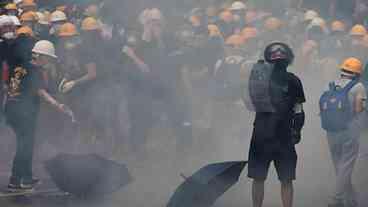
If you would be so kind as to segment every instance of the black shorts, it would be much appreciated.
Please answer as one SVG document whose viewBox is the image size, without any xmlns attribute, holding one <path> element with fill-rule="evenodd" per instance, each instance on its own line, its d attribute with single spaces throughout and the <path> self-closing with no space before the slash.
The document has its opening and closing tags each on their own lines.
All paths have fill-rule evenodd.
<svg viewBox="0 0 368 207">
<path fill-rule="evenodd" d="M 294 146 L 290 147 L 284 147 L 279 144 L 272 145 L 269 143 L 255 143 L 253 140 L 252 142 L 249 153 L 248 173 L 248 177 L 253 179 L 260 180 L 266 180 L 271 162 L 273 161 L 280 181 L 290 181 L 295 180 L 296 176 L 297 158 L 297 154 Z"/>
</svg>

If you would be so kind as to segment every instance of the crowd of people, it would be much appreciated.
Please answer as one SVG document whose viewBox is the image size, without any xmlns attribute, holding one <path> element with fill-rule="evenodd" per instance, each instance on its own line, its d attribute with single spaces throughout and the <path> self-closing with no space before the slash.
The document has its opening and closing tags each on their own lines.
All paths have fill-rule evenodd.
<svg viewBox="0 0 368 207">
<path fill-rule="evenodd" d="M 242 97 L 244 84 L 248 80 L 252 66 L 263 56 L 264 47 L 276 41 L 286 43 L 295 53 L 294 73 L 300 76 L 302 81 L 315 82 L 307 87 L 318 94 L 322 94 L 321 86 L 340 77 L 340 68 L 344 69 L 344 77 L 350 77 L 351 73 L 360 77 L 363 84 L 355 90 L 361 100 L 366 100 L 366 95 L 362 93 L 368 77 L 363 65 L 368 53 L 368 34 L 363 16 L 366 7 L 357 11 L 359 15 L 332 15 L 326 19 L 319 8 L 304 10 L 300 8 L 266 9 L 257 6 L 258 1 L 238 1 L 210 2 L 183 14 L 181 18 L 166 15 L 157 7 L 144 9 L 129 25 L 112 18 L 108 13 L 102 12 L 105 7 L 104 1 L 88 4 L 58 4 L 54 6 L 39 6 L 35 0 L 18 0 L 2 5 L 0 19 L 0 51 L 3 109 L 7 122 L 15 132 L 17 139 L 17 148 L 9 188 L 31 188 L 39 181 L 32 176 L 32 155 L 36 128 L 42 128 L 42 136 L 76 137 L 92 142 L 97 139 L 110 143 L 109 151 L 113 152 L 125 145 L 134 154 L 144 154 L 151 127 L 159 120 L 167 119 L 175 132 L 178 152 L 185 154 L 193 143 L 193 127 L 211 127 L 211 120 L 203 125 L 203 114 L 216 113 L 216 109 L 205 101 L 205 112 L 193 113 L 197 107 L 192 100 L 196 94 L 198 98 L 209 97 L 210 102 L 239 102 Z M 260 166 L 253 163 L 249 176 L 256 179 L 255 188 L 262 188 L 262 180 L 266 177 L 268 165 L 264 163 L 262 174 L 258 171 Z M 340 178 L 349 184 L 354 159 L 352 155 L 349 169 L 341 173 Z M 300 89 L 295 89 L 297 104 L 302 104 L 305 100 L 302 85 L 295 81 Z M 285 206 L 291 206 L 289 182 L 285 182 Z M 66 130 L 71 124 L 78 124 L 81 132 L 77 135 Z M 295 171 L 289 174 L 280 168 L 288 180 L 295 179 Z M 127 115 L 121 112 L 122 102 L 127 103 Z M 338 194 L 340 200 L 346 186 L 341 184 Z M 262 199 L 255 194 L 257 206 L 261 205 Z M 49 110 L 45 102 L 54 106 L 57 110 Z M 339 165 L 339 155 L 334 155 L 335 164 Z M 329 137 L 346 136 L 330 132 Z M 296 133 L 299 140 L 303 122 Z M 255 152 L 251 151 L 250 156 L 256 161 Z M 129 131 L 125 132 L 122 125 L 128 125 Z M 127 116 L 128 122 L 122 122 L 122 116 Z M 243 97 L 245 105 L 250 101 Z M 359 104 L 357 112 L 363 111 Z M 356 5 L 365 5 L 364 0 Z M 317 106 L 318 100 L 311 100 Z M 339 65 L 346 59 L 345 65 Z"/>
</svg>

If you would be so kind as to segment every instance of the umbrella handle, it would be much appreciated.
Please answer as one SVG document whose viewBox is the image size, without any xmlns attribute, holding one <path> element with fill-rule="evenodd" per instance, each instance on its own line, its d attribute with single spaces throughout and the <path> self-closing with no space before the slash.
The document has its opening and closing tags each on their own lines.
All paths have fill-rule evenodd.
<svg viewBox="0 0 368 207">
<path fill-rule="evenodd" d="M 180 176 L 185 180 L 189 179 L 187 178 L 189 177 L 187 177 L 182 173 L 180 173 Z"/>
</svg>

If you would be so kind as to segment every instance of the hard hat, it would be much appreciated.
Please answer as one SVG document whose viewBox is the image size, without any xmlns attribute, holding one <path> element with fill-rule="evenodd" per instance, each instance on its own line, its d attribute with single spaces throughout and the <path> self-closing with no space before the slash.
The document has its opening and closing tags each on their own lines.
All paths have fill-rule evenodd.
<svg viewBox="0 0 368 207">
<path fill-rule="evenodd" d="M 287 61 L 288 64 L 292 63 L 294 59 L 294 55 L 292 50 L 287 44 L 280 42 L 274 42 L 267 46 L 264 52 L 264 57 L 267 62 L 271 63 L 282 60 Z"/>
<path fill-rule="evenodd" d="M 200 26 L 201 25 L 201 21 L 200 17 L 196 16 L 191 16 L 189 20 L 192 25 L 195 26 Z"/>
<path fill-rule="evenodd" d="M 228 10 L 226 10 L 220 13 L 220 19 L 227 23 L 229 23 L 233 21 L 233 14 Z"/>
<path fill-rule="evenodd" d="M 343 62 L 341 66 L 340 65 L 341 70 L 346 71 L 357 74 L 361 74 L 363 69 L 363 66 L 362 62 L 358 59 L 353 57 L 349 57 L 351 58 L 348 58 Z"/>
<path fill-rule="evenodd" d="M 36 12 L 36 14 L 38 18 L 38 23 L 43 25 L 47 25 L 49 24 L 49 20 L 47 16 L 44 14 L 40 12 Z"/>
<path fill-rule="evenodd" d="M 305 12 L 304 17 L 304 21 L 310 21 L 319 16 L 319 15 L 316 11 L 312 10 L 309 10 Z"/>
<path fill-rule="evenodd" d="M 355 36 L 365 36 L 367 34 L 367 30 L 366 29 L 363 25 L 357 24 L 358 25 L 353 26 L 351 30 L 350 31 L 350 35 Z"/>
<path fill-rule="evenodd" d="M 67 19 L 67 17 L 65 13 L 61 11 L 55 11 L 51 13 L 50 18 L 50 22 L 66 21 Z"/>
<path fill-rule="evenodd" d="M 211 24 L 207 26 L 209 27 L 208 28 L 209 36 L 211 37 L 218 36 L 222 36 L 221 32 L 217 25 Z"/>
<path fill-rule="evenodd" d="M 10 16 L 5 15 L 1 15 L 0 18 L 0 27 L 12 25 L 16 25 L 15 24 L 13 20 Z"/>
<path fill-rule="evenodd" d="M 20 21 L 38 21 L 38 17 L 35 12 L 31 11 L 30 11 L 23 13 L 20 17 Z"/>
<path fill-rule="evenodd" d="M 28 35 L 33 37 L 34 35 L 33 31 L 30 27 L 26 26 L 24 26 L 22 27 L 18 29 L 17 28 L 16 35 L 18 36 L 22 34 Z"/>
<path fill-rule="evenodd" d="M 100 29 L 100 27 L 96 19 L 92 17 L 89 17 L 85 18 L 82 22 L 81 28 L 83 31 L 87 31 L 98 30 Z"/>
<path fill-rule="evenodd" d="M 55 58 L 57 58 L 57 56 L 55 54 L 55 48 L 52 42 L 46 40 L 42 40 L 37 42 L 32 50 L 33 53 L 44 55 Z"/>
<path fill-rule="evenodd" d="M 17 5 L 14 3 L 10 3 L 6 5 L 5 8 L 7 10 L 17 10 Z"/>
<path fill-rule="evenodd" d="M 254 38 L 258 36 L 258 30 L 254 27 L 245 27 L 241 32 L 241 34 L 245 39 Z"/>
<path fill-rule="evenodd" d="M 62 25 L 59 30 L 58 36 L 61 37 L 68 37 L 78 35 L 77 28 L 74 24 L 70 23 L 66 23 Z"/>
<path fill-rule="evenodd" d="M 152 10 L 151 8 L 150 15 L 150 20 L 155 20 L 159 21 L 163 20 L 163 16 L 161 12 L 158 8 L 153 8 Z"/>
<path fill-rule="evenodd" d="M 67 7 L 66 5 L 60 5 L 56 7 L 57 12 L 58 11 L 65 12 L 65 11 Z"/>
<path fill-rule="evenodd" d="M 312 20 L 308 26 L 310 28 L 314 26 L 317 26 L 322 28 L 326 28 L 327 24 L 326 26 L 326 21 L 323 19 L 319 17 L 317 17 L 313 19 Z"/>
<path fill-rule="evenodd" d="M 237 10 L 246 10 L 247 8 L 247 6 L 245 5 L 246 4 L 240 1 L 236 1 L 233 3 L 232 4 L 230 8 L 230 10 L 234 11 Z"/>
<path fill-rule="evenodd" d="M 344 32 L 346 29 L 346 25 L 341 21 L 333 21 L 331 24 L 331 31 L 336 32 Z"/>
<path fill-rule="evenodd" d="M 258 15 L 256 11 L 252 10 L 251 10 L 247 12 L 245 16 L 245 22 L 248 24 L 253 22 L 257 20 Z"/>
<path fill-rule="evenodd" d="M 269 19 L 268 17 L 264 23 L 265 30 L 266 29 L 270 31 L 276 30 L 280 29 L 283 23 L 282 22 L 280 19 L 273 17 L 269 17 Z"/>
<path fill-rule="evenodd" d="M 84 14 L 85 16 L 96 17 L 98 14 L 99 9 L 97 5 L 95 4 L 90 4 L 85 10 Z"/>
<path fill-rule="evenodd" d="M 35 4 L 34 0 L 23 0 L 21 4 L 22 7 L 32 7 L 36 6 L 36 2 Z"/>
<path fill-rule="evenodd" d="M 17 26 L 22 26 L 22 25 L 19 20 L 18 17 L 14 16 L 9 16 L 13 21 L 14 25 Z"/>
<path fill-rule="evenodd" d="M 225 43 L 228 45 L 236 47 L 238 47 L 245 43 L 245 42 L 244 38 L 241 35 L 235 34 L 233 35 L 232 35 L 226 39 Z"/>
</svg>

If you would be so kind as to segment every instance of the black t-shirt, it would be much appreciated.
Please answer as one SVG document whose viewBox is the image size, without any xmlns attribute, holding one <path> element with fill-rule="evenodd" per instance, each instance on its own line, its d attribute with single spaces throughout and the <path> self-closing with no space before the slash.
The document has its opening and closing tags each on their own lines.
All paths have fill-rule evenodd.
<svg viewBox="0 0 368 207">
<path fill-rule="evenodd" d="M 38 110 L 40 102 L 40 99 L 38 95 L 38 89 L 45 89 L 45 83 L 43 78 L 42 73 L 39 68 L 34 65 L 30 64 L 25 64 L 21 66 L 15 67 L 9 69 L 9 80 L 8 87 L 9 85 L 8 96 L 8 104 L 14 103 L 21 107 L 22 109 L 27 110 Z"/>
<path fill-rule="evenodd" d="M 291 73 L 287 73 L 286 77 L 288 84 L 287 100 L 288 112 L 276 113 L 256 113 L 256 116 L 254 124 L 254 132 L 253 139 L 263 144 L 268 143 L 272 143 L 281 141 L 281 143 L 291 143 L 290 133 L 291 131 L 291 124 L 293 112 L 292 110 L 294 106 L 298 103 L 304 103 L 306 100 L 302 83 L 298 77 Z"/>
</svg>

